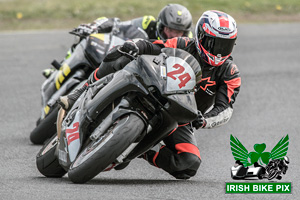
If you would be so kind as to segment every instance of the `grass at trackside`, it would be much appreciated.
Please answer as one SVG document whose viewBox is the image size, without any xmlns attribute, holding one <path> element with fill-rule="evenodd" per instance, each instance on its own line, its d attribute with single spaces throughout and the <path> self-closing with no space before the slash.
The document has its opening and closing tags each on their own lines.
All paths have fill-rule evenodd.
<svg viewBox="0 0 300 200">
<path fill-rule="evenodd" d="M 156 17 L 161 9 L 168 3 L 178 3 L 187 7 L 192 14 L 195 22 L 205 10 L 214 9 L 225 11 L 230 14 L 239 22 L 279 22 L 300 21 L 300 0 L 180 0 L 154 0 L 150 1 L 136 0 L 51 0 L 0 0 L 0 31 L 7 30 L 36 29 L 53 29 L 62 28 L 66 29 L 74 27 L 81 23 L 89 22 L 100 16 L 113 17 L 118 17 L 122 20 L 132 19 L 132 18 L 150 14 Z"/>
</svg>

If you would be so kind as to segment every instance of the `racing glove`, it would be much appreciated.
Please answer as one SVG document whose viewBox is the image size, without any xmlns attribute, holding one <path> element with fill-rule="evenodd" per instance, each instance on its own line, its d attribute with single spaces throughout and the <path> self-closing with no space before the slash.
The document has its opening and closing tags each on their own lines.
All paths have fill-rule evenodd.
<svg viewBox="0 0 300 200">
<path fill-rule="evenodd" d="M 97 27 L 96 25 L 86 24 L 82 24 L 80 25 L 76 28 L 71 31 L 77 34 L 75 35 L 81 36 L 79 37 L 84 37 L 88 36 L 93 33 L 96 33 L 97 31 Z"/>
<path fill-rule="evenodd" d="M 126 54 L 130 56 L 128 57 L 135 57 L 133 58 L 137 57 L 137 56 L 139 53 L 139 49 L 135 42 L 131 41 L 126 41 L 121 47 L 120 49 L 123 54 L 124 52 L 126 56 Z"/>
<path fill-rule="evenodd" d="M 97 33 L 107 33 L 111 32 L 114 26 L 115 20 L 114 18 L 110 18 L 102 17 L 100 18 L 99 18 L 92 23 L 92 25 L 98 26 L 97 27 Z"/>
<path fill-rule="evenodd" d="M 198 115 L 196 119 L 192 122 L 192 126 L 197 129 L 202 128 L 204 128 L 206 125 L 206 121 L 201 112 L 199 111 L 198 110 Z"/>
</svg>

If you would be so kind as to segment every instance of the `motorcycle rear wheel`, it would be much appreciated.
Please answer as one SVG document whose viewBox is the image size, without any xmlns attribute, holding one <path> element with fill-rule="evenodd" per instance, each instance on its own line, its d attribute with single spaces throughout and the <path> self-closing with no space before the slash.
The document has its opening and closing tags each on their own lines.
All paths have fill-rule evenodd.
<svg viewBox="0 0 300 200">
<path fill-rule="evenodd" d="M 56 123 L 59 106 L 57 105 L 51 113 L 38 123 L 38 124 L 33 130 L 30 135 L 30 139 L 33 144 L 43 144 L 47 139 L 52 137 L 56 132 Z"/>
<path fill-rule="evenodd" d="M 114 162 L 118 156 L 132 144 L 143 131 L 145 126 L 141 118 L 134 114 L 130 114 L 122 117 L 113 124 L 111 126 L 106 132 L 106 133 L 95 141 L 91 141 L 89 145 L 84 148 L 70 167 L 68 174 L 71 181 L 75 183 L 84 183 L 90 180 L 104 170 L 108 166 Z"/>
<path fill-rule="evenodd" d="M 57 135 L 54 135 L 54 136 L 47 141 L 47 142 L 39 152 L 36 157 L 36 163 L 37 167 L 41 174 L 42 174 L 47 177 L 58 178 L 62 177 L 63 176 L 67 173 L 59 163 L 57 156 L 55 155 L 55 151 L 58 143 L 57 142 Z"/>
</svg>

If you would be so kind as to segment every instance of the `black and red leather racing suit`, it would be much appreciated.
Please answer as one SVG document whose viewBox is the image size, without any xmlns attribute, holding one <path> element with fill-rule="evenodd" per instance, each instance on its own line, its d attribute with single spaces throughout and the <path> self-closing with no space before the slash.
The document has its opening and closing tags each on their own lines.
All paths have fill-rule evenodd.
<svg viewBox="0 0 300 200">
<path fill-rule="evenodd" d="M 241 81 L 238 68 L 233 62 L 231 57 L 224 62 L 221 66 L 215 67 L 209 65 L 201 59 L 196 48 L 194 39 L 184 37 L 182 38 L 177 38 L 169 39 L 164 42 L 160 40 L 155 41 L 152 43 L 145 40 L 140 40 L 135 42 L 139 49 L 139 55 L 145 54 L 158 55 L 164 47 L 183 49 L 193 55 L 197 59 L 202 70 L 202 77 L 201 81 L 197 83 L 197 92 L 195 93 L 198 109 L 202 112 L 207 123 L 205 128 L 213 128 L 219 126 L 228 122 L 231 117 L 233 110 L 233 104 L 240 89 Z M 200 153 L 192 130 L 190 124 L 179 125 L 177 129 L 172 131 L 168 137 L 164 139 L 165 146 L 163 146 L 156 152 L 151 151 L 147 152 L 147 160 L 152 164 L 163 169 L 172 175 L 177 178 L 183 179 L 189 178 L 195 175 L 200 165 L 201 161 Z M 110 73 L 112 73 L 122 68 L 120 63 L 124 63 L 124 58 L 120 59 L 119 56 L 112 53 L 104 59 L 104 63 L 114 62 L 114 67 L 100 67 L 94 72 L 93 78 L 96 80 Z M 118 55 L 117 51 L 114 52 Z M 109 65 L 102 65 L 105 66 L 111 66 Z"/>
<path fill-rule="evenodd" d="M 213 128 L 224 124 L 228 122 L 232 115 L 233 109 L 233 104 L 240 90 L 241 80 L 239 71 L 237 67 L 233 62 L 232 57 L 229 57 L 221 66 L 215 67 L 208 64 L 201 59 L 197 50 L 194 39 L 192 39 L 186 37 L 178 38 L 169 39 L 164 42 L 160 40 L 157 40 L 152 43 L 145 40 L 140 40 L 135 43 L 138 45 L 140 55 L 144 54 L 157 55 L 160 53 L 161 48 L 167 47 L 174 48 L 179 48 L 188 52 L 196 58 L 200 65 L 202 70 L 202 79 L 197 85 L 197 91 L 195 95 L 198 109 L 204 114 L 204 117 L 207 123 L 205 128 Z M 107 74 L 104 69 L 99 68 L 94 76 L 99 78 Z M 122 67 L 118 67 L 108 72 L 112 73 L 114 71 L 118 70 Z M 111 59 L 115 61 L 115 58 Z M 107 61 L 107 59 L 103 61 Z"/>
</svg>

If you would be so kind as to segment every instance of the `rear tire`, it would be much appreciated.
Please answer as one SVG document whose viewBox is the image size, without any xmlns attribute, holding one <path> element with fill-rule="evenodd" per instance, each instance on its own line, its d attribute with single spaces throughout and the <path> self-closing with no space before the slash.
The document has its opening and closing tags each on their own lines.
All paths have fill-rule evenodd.
<svg viewBox="0 0 300 200">
<path fill-rule="evenodd" d="M 30 137 L 31 142 L 34 144 L 43 144 L 47 139 L 52 137 L 56 132 L 56 123 L 59 106 L 57 105 L 48 116 L 39 122 L 35 129 L 31 132 Z"/>
<path fill-rule="evenodd" d="M 106 133 L 95 141 L 91 141 L 81 152 L 71 166 L 68 172 L 68 175 L 71 181 L 75 183 L 84 183 L 90 180 L 97 175 L 116 160 L 117 157 L 132 144 L 143 131 L 145 126 L 141 118 L 134 114 L 130 114 L 122 117 L 109 128 Z"/>
<path fill-rule="evenodd" d="M 42 174 L 47 177 L 59 178 L 65 175 L 67 172 L 63 169 L 59 163 L 58 159 L 55 155 L 55 151 L 58 143 L 57 142 L 57 135 L 54 135 L 51 139 L 50 138 L 37 155 L 36 158 L 36 163 L 37 167 L 41 174 Z"/>
</svg>

